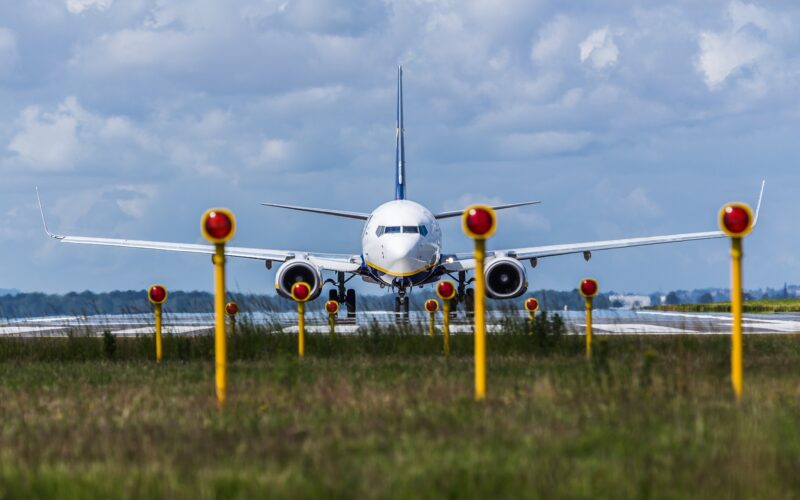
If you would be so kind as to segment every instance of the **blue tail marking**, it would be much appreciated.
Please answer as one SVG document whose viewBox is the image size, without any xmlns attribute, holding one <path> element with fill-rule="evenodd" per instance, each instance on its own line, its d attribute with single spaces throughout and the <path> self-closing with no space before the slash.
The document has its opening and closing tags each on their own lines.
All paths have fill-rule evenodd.
<svg viewBox="0 0 800 500">
<path fill-rule="evenodd" d="M 397 107 L 396 149 L 396 182 L 395 199 L 402 200 L 406 198 L 405 181 L 405 163 L 404 144 L 403 121 L 403 105 L 402 82 L 402 65 L 398 69 Z"/>
</svg>

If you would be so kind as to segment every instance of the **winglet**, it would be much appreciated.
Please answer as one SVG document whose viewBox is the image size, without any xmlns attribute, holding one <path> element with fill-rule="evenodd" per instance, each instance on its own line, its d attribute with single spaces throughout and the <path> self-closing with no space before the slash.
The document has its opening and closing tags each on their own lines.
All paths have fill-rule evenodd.
<svg viewBox="0 0 800 500">
<path fill-rule="evenodd" d="M 759 195 L 755 212 L 753 224 L 754 229 L 757 224 L 758 220 L 762 202 L 764 191 L 766 180 L 762 180 L 762 181 Z"/>
<path fill-rule="evenodd" d="M 64 236 L 57 235 L 50 232 L 47 225 L 42 204 L 39 193 L 38 186 L 34 189 L 36 190 L 37 199 L 44 228 L 47 235 L 52 238 L 62 240 Z"/>
</svg>

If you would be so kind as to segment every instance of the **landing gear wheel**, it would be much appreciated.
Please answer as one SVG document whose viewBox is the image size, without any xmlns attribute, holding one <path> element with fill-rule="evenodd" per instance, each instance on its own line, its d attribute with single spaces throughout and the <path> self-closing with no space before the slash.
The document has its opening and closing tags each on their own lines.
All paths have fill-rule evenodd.
<svg viewBox="0 0 800 500">
<path fill-rule="evenodd" d="M 329 301 L 334 301 L 339 302 L 339 299 L 338 294 L 336 289 L 333 289 L 329 290 Z"/>
<path fill-rule="evenodd" d="M 403 310 L 405 319 L 407 320 L 409 319 L 409 315 L 410 303 L 409 297 L 404 297 L 404 299 Z"/>
<path fill-rule="evenodd" d="M 352 289 L 347 289 L 345 297 L 345 302 L 347 310 L 347 319 L 355 319 L 356 315 L 356 308 L 357 304 L 356 299 L 356 292 Z"/>
<path fill-rule="evenodd" d="M 464 299 L 465 311 L 468 318 L 474 317 L 474 310 L 475 302 L 474 289 L 467 289 Z"/>
</svg>

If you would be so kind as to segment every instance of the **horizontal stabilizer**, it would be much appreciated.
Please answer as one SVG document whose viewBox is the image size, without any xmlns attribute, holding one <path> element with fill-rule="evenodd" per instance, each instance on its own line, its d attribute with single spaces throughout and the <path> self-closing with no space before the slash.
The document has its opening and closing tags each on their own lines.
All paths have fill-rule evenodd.
<svg viewBox="0 0 800 500">
<path fill-rule="evenodd" d="M 261 205 L 298 211 L 308 212 L 329 215 L 340 217 L 363 220 L 367 220 L 369 218 L 369 214 L 365 213 L 345 211 L 314 208 L 279 204 L 269 203 L 261 203 Z"/>
<path fill-rule="evenodd" d="M 508 204 L 492 206 L 493 210 L 499 210 L 518 207 L 539 204 L 542 202 L 540 201 L 528 201 L 530 202 L 525 202 Z M 460 210 L 437 213 L 434 217 L 437 219 L 442 219 L 447 218 L 458 217 L 463 214 L 464 210 Z"/>
</svg>

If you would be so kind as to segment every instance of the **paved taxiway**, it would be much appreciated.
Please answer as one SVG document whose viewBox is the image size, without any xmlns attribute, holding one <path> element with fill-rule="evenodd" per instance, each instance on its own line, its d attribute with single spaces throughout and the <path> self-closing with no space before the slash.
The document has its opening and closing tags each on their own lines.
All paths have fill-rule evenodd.
<svg viewBox="0 0 800 500">
<path fill-rule="evenodd" d="M 729 334 L 731 327 L 731 318 L 729 314 L 658 312 L 652 311 L 631 311 L 599 310 L 594 313 L 594 333 L 599 335 L 638 334 L 666 335 L 685 334 L 690 335 L 713 334 Z M 132 337 L 153 334 L 152 316 L 148 314 L 130 315 L 62 316 L 31 318 L 0 321 L 0 337 L 57 337 L 71 335 L 101 335 L 106 330 L 119 337 Z M 777 314 L 761 315 L 751 314 L 744 317 L 744 333 L 749 334 L 783 334 L 800 333 L 800 314 Z M 165 314 L 164 334 L 189 336 L 209 334 L 213 328 L 213 316 L 209 314 Z M 352 334 L 365 330 L 372 324 L 387 325 L 394 322 L 394 315 L 386 312 L 365 312 L 359 314 L 355 322 L 341 321 L 337 323 L 337 333 Z M 296 331 L 296 315 L 291 313 L 255 313 L 239 319 L 258 324 L 271 325 L 288 333 Z M 559 311 L 570 334 L 581 334 L 585 326 L 583 312 L 573 311 Z M 323 316 L 307 315 L 307 332 L 312 333 L 328 333 L 327 321 Z M 472 332 L 471 324 L 461 318 L 451 321 L 451 332 L 455 334 Z M 487 329 L 491 332 L 500 330 L 499 320 L 508 313 L 493 311 L 488 316 Z M 411 314 L 411 321 L 427 327 L 428 316 L 424 313 Z M 524 313 L 520 312 L 520 319 L 525 319 Z M 441 322 L 440 314 L 437 323 Z"/>
</svg>

